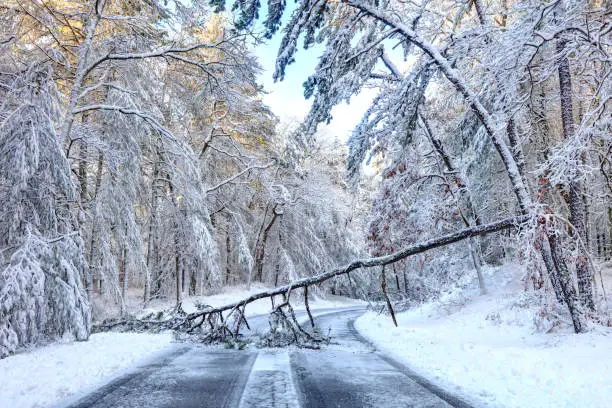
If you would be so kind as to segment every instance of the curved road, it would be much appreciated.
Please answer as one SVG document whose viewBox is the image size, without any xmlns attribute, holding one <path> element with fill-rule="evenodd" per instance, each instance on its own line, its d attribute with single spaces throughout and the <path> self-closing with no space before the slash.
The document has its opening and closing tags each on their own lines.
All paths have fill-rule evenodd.
<svg viewBox="0 0 612 408">
<path fill-rule="evenodd" d="M 319 350 L 290 349 L 266 349 L 228 350 L 191 344 L 181 344 L 157 360 L 113 381 L 69 406 L 69 408 L 161 408 L 276 407 L 298 408 L 339 407 L 353 408 L 362 407 L 470 407 L 466 403 L 428 382 L 400 364 L 379 353 L 357 333 L 353 325 L 355 319 L 363 313 L 363 309 L 336 310 L 316 315 L 316 324 L 326 332 L 330 330 L 334 343 Z M 266 318 L 259 317 L 250 320 L 251 327 L 265 328 Z"/>
</svg>

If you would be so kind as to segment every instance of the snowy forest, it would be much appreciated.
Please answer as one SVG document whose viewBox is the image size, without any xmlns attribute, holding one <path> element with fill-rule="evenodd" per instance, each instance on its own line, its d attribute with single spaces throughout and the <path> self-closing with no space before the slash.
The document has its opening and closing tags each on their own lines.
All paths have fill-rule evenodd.
<svg viewBox="0 0 612 408">
<path fill-rule="evenodd" d="M 87 341 L 95 323 L 111 317 L 134 315 L 159 300 L 178 305 L 187 297 L 213 294 L 235 285 L 278 287 L 313 278 L 315 292 L 391 303 L 399 311 L 438 297 L 467 273 L 477 279 L 481 293 L 486 295 L 489 282 L 482 269 L 507 263 L 521 264 L 525 271 L 519 282 L 541 321 L 568 323 L 577 334 L 612 325 L 601 270 L 612 257 L 611 7 L 607 0 L 267 0 L 166 0 L 0 0 L 0 359 L 26 348 L 68 337 Z M 294 97 L 311 99 L 311 109 L 297 122 L 278 117 L 264 102 L 260 74 L 283 82 L 304 53 L 316 53 L 317 65 Z M 375 95 L 346 142 L 325 130 L 335 108 L 368 91 Z M 274 72 L 262 72 L 253 50 L 275 37 L 281 37 Z"/>
</svg>

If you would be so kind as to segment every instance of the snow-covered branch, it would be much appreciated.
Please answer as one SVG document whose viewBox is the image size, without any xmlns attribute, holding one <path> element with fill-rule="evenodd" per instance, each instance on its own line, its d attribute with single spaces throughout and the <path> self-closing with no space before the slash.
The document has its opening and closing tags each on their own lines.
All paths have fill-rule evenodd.
<svg viewBox="0 0 612 408">
<path fill-rule="evenodd" d="M 202 69 L 204 65 L 182 56 L 179 54 L 184 54 L 201 49 L 220 49 L 222 45 L 238 37 L 236 36 L 213 43 L 199 43 L 181 47 L 171 46 L 149 51 L 137 53 L 108 53 L 92 62 L 85 68 L 85 76 L 86 76 L 97 67 L 104 62 L 114 60 L 118 61 L 135 60 L 140 60 L 154 58 L 169 58 L 183 61 L 187 63 L 196 65 Z"/>
<path fill-rule="evenodd" d="M 186 317 L 189 321 L 200 317 L 205 314 L 218 313 L 244 306 L 259 299 L 268 298 L 289 293 L 295 289 L 318 284 L 335 277 L 346 274 L 357 269 L 388 265 L 399 261 L 413 255 L 470 238 L 470 237 L 481 236 L 500 231 L 519 227 L 522 223 L 526 222 L 531 218 L 528 216 L 518 216 L 483 225 L 467 228 L 435 238 L 408 246 L 391 254 L 373 258 L 357 259 L 345 265 L 317 275 L 297 280 L 274 289 L 257 293 L 239 301 L 201 312 L 191 313 Z"/>
<path fill-rule="evenodd" d="M 222 181 L 214 186 L 207 189 L 205 193 L 210 193 L 218 189 L 227 184 L 232 182 L 243 175 L 255 169 L 266 169 L 277 163 L 273 161 L 263 165 L 255 165 L 249 166 L 241 171 L 226 179 Z"/>
<path fill-rule="evenodd" d="M 462 76 L 440 52 L 436 47 L 428 43 L 423 39 L 410 27 L 388 12 L 356 0 L 348 0 L 347 4 L 400 31 L 408 40 L 418 47 L 432 59 L 447 78 L 464 97 L 468 102 L 484 126 L 493 144 L 496 148 L 505 166 L 522 210 L 527 211 L 532 202 L 511 151 L 504 141 L 502 131 L 500 127 Z"/>
<path fill-rule="evenodd" d="M 74 114 L 97 110 L 112 111 L 127 115 L 132 115 L 140 118 L 164 135 L 174 139 L 174 135 L 155 118 L 151 114 L 132 108 L 119 106 L 99 104 L 94 104 L 75 108 L 73 111 Z"/>
</svg>

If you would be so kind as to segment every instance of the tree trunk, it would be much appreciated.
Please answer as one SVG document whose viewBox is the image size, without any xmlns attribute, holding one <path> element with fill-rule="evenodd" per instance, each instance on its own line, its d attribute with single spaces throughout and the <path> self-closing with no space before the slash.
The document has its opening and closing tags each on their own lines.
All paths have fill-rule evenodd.
<svg viewBox="0 0 612 408">
<path fill-rule="evenodd" d="M 179 226 L 178 221 L 175 226 L 174 241 L 174 247 L 175 255 L 174 259 L 175 263 L 176 290 L 176 305 L 179 306 L 182 300 L 182 294 L 183 284 L 182 280 L 183 276 L 181 269 L 180 243 L 179 238 Z"/>
<path fill-rule="evenodd" d="M 80 189 L 80 201 L 82 208 L 82 212 L 89 205 L 88 200 L 87 161 L 87 156 L 88 152 L 87 145 L 83 139 L 79 140 L 79 145 L 78 178 Z M 91 300 L 92 294 L 93 281 L 91 263 L 84 266 L 83 276 L 84 285 L 88 300 Z M 85 217 L 79 217 L 80 229 L 84 228 L 81 220 Z M 82 122 L 87 123 L 87 115 L 83 115 Z"/>
<path fill-rule="evenodd" d="M 193 296 L 196 295 L 197 284 L 196 273 L 194 272 L 193 271 L 190 275 L 190 282 L 189 295 Z"/>
<path fill-rule="evenodd" d="M 522 177 L 526 179 L 525 172 L 525 160 L 523 151 L 520 142 L 516 133 L 516 127 L 514 119 L 510 118 L 507 125 L 506 130 L 508 137 L 509 142 L 512 152 L 514 158 L 517 164 L 520 173 Z"/>
<path fill-rule="evenodd" d="M 96 247 L 99 224 L 94 209 L 92 212 L 93 216 L 90 237 L 90 247 L 88 263 L 93 281 L 92 265 L 94 265 L 96 253 Z M 92 208 L 95 208 L 97 198 L 101 184 L 103 168 L 103 155 L 99 153 L 98 157 L 94 193 L 92 200 Z M 102 294 L 102 278 L 99 271 L 98 273 L 98 289 L 100 294 Z"/>
<path fill-rule="evenodd" d="M 484 26 L 487 25 L 486 18 L 484 10 L 484 7 L 482 3 L 482 0 L 473 0 L 473 2 L 480 24 Z"/>
<path fill-rule="evenodd" d="M 459 199 L 456 199 L 456 204 L 466 227 L 470 227 L 473 224 L 479 225 L 480 219 L 475 210 L 475 206 L 472 199 L 472 195 L 467 188 L 467 184 L 462 180 L 459 170 L 454 164 L 452 159 L 445 149 L 440 139 L 439 140 L 425 117 L 420 117 L 423 123 L 428 137 L 436 152 L 440 157 L 448 173 L 453 175 L 454 182 L 459 188 Z M 482 295 L 487 294 L 486 285 L 482 271 L 482 263 L 477 248 L 477 241 L 473 238 L 468 239 L 470 254 L 476 271 L 479 284 L 480 291 Z M 466 204 L 467 217 L 462 214 L 460 199 L 463 198 Z M 448 183 L 448 188 L 452 193 L 453 183 Z"/>
<path fill-rule="evenodd" d="M 470 238 L 468 241 L 469 248 L 473 263 L 475 267 L 479 284 L 479 287 L 481 295 L 486 295 L 487 291 L 486 284 L 482 270 L 480 259 L 476 250 L 475 245 L 474 238 Z"/>
<path fill-rule="evenodd" d="M 274 286 L 277 286 L 278 284 L 279 277 L 280 273 L 280 248 L 281 247 L 277 248 L 277 260 L 275 268 L 274 281 Z"/>
<path fill-rule="evenodd" d="M 122 278 L 122 286 L 121 297 L 122 295 L 121 304 L 121 315 L 125 315 L 127 311 L 126 308 L 126 303 L 128 287 L 128 278 L 126 265 L 127 259 L 127 243 L 124 243 L 123 246 L 121 260 L 121 264 L 120 275 Z"/>
<path fill-rule="evenodd" d="M 151 184 L 151 207 L 149 221 L 146 260 L 145 279 L 143 300 L 144 308 L 148 307 L 151 296 L 151 268 L 156 269 L 156 262 L 155 264 L 156 257 L 153 253 L 155 246 L 157 223 L 157 211 L 158 207 L 157 188 L 157 180 L 159 176 L 159 169 L 157 161 L 156 161 L 153 168 Z"/>
<path fill-rule="evenodd" d="M 612 207 L 608 207 L 608 236 L 607 259 L 608 260 L 612 259 Z"/>
<path fill-rule="evenodd" d="M 82 204 L 87 202 L 88 185 L 87 180 L 87 158 L 88 150 L 87 145 L 82 139 L 79 144 L 79 158 L 78 173 L 80 188 L 80 196 Z"/>
<path fill-rule="evenodd" d="M 64 140 L 68 146 L 67 155 L 71 154 L 69 150 L 71 145 L 70 134 L 74 120 L 74 109 L 76 108 L 78 101 L 87 73 L 86 71 L 90 52 L 92 48 L 92 44 L 98 24 L 102 17 L 103 10 L 105 6 L 105 0 L 97 0 L 93 2 L 93 10 L 85 28 L 85 38 L 79 48 L 78 62 L 75 74 L 74 82 L 70 91 L 70 95 L 68 104 L 65 115 L 63 119 L 60 136 L 60 140 Z"/>
<path fill-rule="evenodd" d="M 225 283 L 228 284 L 230 280 L 231 272 L 231 240 L 230 233 L 231 219 L 230 214 L 226 214 L 226 235 L 225 239 L 226 251 L 226 266 Z"/>
<path fill-rule="evenodd" d="M 280 275 L 281 253 L 283 245 L 283 241 L 281 229 L 282 229 L 282 219 L 279 223 L 279 228 L 277 228 L 279 245 L 278 244 L 277 251 L 277 260 L 275 270 L 274 286 L 277 286 Z"/>
<path fill-rule="evenodd" d="M 573 283 L 572 277 L 559 247 L 557 241 L 557 237 L 553 234 L 549 236 L 549 242 L 553 261 L 558 272 L 558 279 L 559 286 L 562 292 L 569 310 L 576 333 L 581 333 L 586 331 L 586 324 L 582 313 L 576 309 L 580 304 Z"/>
<path fill-rule="evenodd" d="M 180 269 L 180 257 L 178 253 L 175 256 L 175 264 L 176 286 L 176 306 L 180 305 L 182 298 L 182 275 Z M 179 250 L 177 246 L 175 250 Z"/>
<path fill-rule="evenodd" d="M 546 246 L 546 248 L 542 248 L 540 252 L 543 261 L 547 271 L 551 285 L 555 294 L 556 298 L 559 303 L 565 303 L 565 296 L 562 290 L 558 272 L 557 271 L 550 247 L 549 240 L 543 238 L 539 240 L 539 246 Z"/>
<path fill-rule="evenodd" d="M 392 266 L 392 267 L 396 283 L 396 289 L 398 293 L 401 291 L 399 277 L 396 270 L 395 265 L 394 263 Z"/>
<path fill-rule="evenodd" d="M 381 271 L 380 277 L 381 283 L 381 289 L 386 301 L 387 307 L 388 310 L 392 318 L 393 322 L 396 328 L 398 326 L 393 308 L 391 302 L 387 293 L 386 286 L 385 265 L 383 265 Z"/>
<path fill-rule="evenodd" d="M 255 253 L 255 259 L 254 268 L 256 272 L 256 279 L 262 282 L 263 280 L 263 267 L 265 252 L 266 245 L 270 230 L 274 224 L 279 214 L 276 212 L 277 206 L 276 203 L 272 209 L 273 214 L 270 221 L 263 231 L 260 238 L 257 243 Z"/>
<path fill-rule="evenodd" d="M 585 212 L 583 188 L 580 180 L 577 178 L 569 182 L 569 199 L 570 219 L 576 236 L 581 243 L 578 245 L 583 249 L 580 251 L 583 255 L 576 261 L 576 270 L 578 282 L 578 295 L 582 305 L 593 311 L 595 309 L 592 283 L 593 275 L 588 263 L 587 232 L 585 222 Z M 557 51 L 560 55 L 560 59 L 558 68 L 560 97 L 561 103 L 561 113 L 564 137 L 568 140 L 573 137 L 574 133 L 573 104 L 572 100 L 571 75 L 568 58 L 563 54 L 568 41 L 561 39 L 556 44 Z"/>
</svg>

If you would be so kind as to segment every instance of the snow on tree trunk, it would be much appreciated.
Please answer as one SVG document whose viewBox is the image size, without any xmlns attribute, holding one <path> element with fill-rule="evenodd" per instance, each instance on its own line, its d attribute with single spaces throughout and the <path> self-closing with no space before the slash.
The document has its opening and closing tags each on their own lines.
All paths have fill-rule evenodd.
<svg viewBox="0 0 612 408">
<path fill-rule="evenodd" d="M 585 207 L 583 199 L 583 190 L 582 183 L 577 177 L 569 182 L 569 200 L 570 218 L 575 234 L 580 241 L 582 254 L 576 262 L 576 272 L 578 280 L 578 293 L 581 304 L 591 310 L 595 309 L 593 297 L 593 286 L 592 288 L 593 275 L 588 263 L 588 254 L 583 254 L 588 251 L 587 241 L 588 243 L 585 221 Z M 566 140 L 571 139 L 574 135 L 574 125 L 571 80 L 571 75 L 568 58 L 564 54 L 567 42 L 565 39 L 559 39 L 556 45 L 557 52 L 561 54 L 558 68 L 559 82 L 559 88 L 561 103 L 561 116 L 564 136 Z"/>
</svg>

